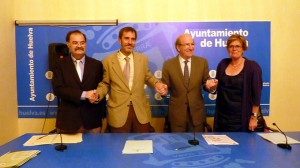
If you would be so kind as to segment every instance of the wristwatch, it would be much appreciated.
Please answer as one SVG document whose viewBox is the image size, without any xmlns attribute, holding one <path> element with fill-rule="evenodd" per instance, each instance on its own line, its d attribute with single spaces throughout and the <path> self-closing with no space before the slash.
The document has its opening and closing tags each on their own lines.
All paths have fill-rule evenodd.
<svg viewBox="0 0 300 168">
<path fill-rule="evenodd" d="M 256 117 L 258 116 L 256 112 L 252 112 L 252 114 L 255 118 Z"/>
</svg>

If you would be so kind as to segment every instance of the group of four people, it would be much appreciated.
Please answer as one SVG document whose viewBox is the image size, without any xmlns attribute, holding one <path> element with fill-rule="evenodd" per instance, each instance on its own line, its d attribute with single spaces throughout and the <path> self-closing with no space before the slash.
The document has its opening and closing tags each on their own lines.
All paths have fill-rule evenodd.
<svg viewBox="0 0 300 168">
<path fill-rule="evenodd" d="M 118 42 L 122 48 L 100 61 L 86 56 L 86 36 L 78 30 L 68 32 L 66 39 L 67 45 L 70 51 L 70 56 L 60 60 L 54 68 L 54 73 L 52 83 L 55 95 L 61 98 L 58 107 L 56 126 L 58 133 L 74 133 L 78 132 L 89 133 L 101 133 L 102 119 L 106 117 L 106 107 L 109 132 L 116 133 L 133 133 L 152 132 L 153 128 L 150 124 L 151 115 L 150 106 L 144 90 L 145 84 L 155 89 L 159 94 L 164 95 L 171 91 L 168 116 L 170 122 L 171 132 L 203 132 L 206 118 L 202 89 L 213 94 L 217 93 L 216 112 L 214 126 L 214 131 L 254 131 L 257 126 L 257 116 L 260 112 L 260 103 L 262 84 L 262 70 L 256 62 L 247 59 L 242 55 L 247 49 L 247 43 L 243 36 L 236 34 L 232 35 L 227 41 L 227 48 L 230 58 L 223 59 L 218 66 L 216 79 L 210 79 L 208 69 L 208 63 L 206 59 L 194 55 L 194 39 L 188 34 L 182 34 L 176 39 L 175 47 L 178 52 L 177 56 L 164 62 L 162 70 L 162 80 L 155 78 L 150 71 L 148 64 L 148 57 L 141 53 L 134 52 L 137 36 L 136 30 L 131 27 L 124 27 L 119 32 Z M 106 104 L 106 94 L 110 95 Z"/>
</svg>

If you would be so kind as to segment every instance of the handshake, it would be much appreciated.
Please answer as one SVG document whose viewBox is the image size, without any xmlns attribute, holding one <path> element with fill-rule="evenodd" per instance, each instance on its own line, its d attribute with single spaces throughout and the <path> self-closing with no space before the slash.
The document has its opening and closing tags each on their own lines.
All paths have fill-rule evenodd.
<svg viewBox="0 0 300 168">
<path fill-rule="evenodd" d="M 91 91 L 86 91 L 86 99 L 88 99 L 90 103 L 95 104 L 99 103 L 99 96 L 96 90 L 89 90 Z"/>
<path fill-rule="evenodd" d="M 99 93 L 98 95 L 97 90 L 93 89 L 95 90 L 86 91 L 86 95 L 85 97 L 90 103 L 95 104 L 99 103 L 100 99 L 99 101 Z M 161 95 L 166 95 L 168 92 L 168 87 L 167 85 L 162 83 L 163 82 L 158 82 L 155 84 L 155 88 L 156 92 L 160 94 Z"/>
<path fill-rule="evenodd" d="M 156 92 L 163 96 L 167 94 L 168 92 L 168 86 L 165 84 L 161 82 L 158 82 L 155 84 L 155 88 Z"/>
</svg>

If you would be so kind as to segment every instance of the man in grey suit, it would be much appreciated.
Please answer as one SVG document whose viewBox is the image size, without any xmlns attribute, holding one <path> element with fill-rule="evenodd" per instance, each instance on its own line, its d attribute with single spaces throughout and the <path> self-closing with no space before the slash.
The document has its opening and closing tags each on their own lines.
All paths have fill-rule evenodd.
<svg viewBox="0 0 300 168">
<path fill-rule="evenodd" d="M 188 34 L 182 34 L 177 38 L 175 43 L 175 47 L 179 54 L 175 57 L 164 62 L 162 72 L 162 82 L 166 84 L 171 91 L 171 95 L 169 105 L 168 114 L 171 130 L 171 132 L 203 132 L 204 128 L 204 124 L 206 121 L 206 115 L 204 106 L 204 102 L 202 94 L 202 86 L 206 91 L 213 92 L 216 88 L 217 84 L 217 80 L 209 79 L 208 66 L 207 59 L 195 56 L 194 55 L 194 41 L 192 37 Z"/>
<path fill-rule="evenodd" d="M 144 85 L 146 84 L 151 87 L 161 94 L 165 94 L 167 91 L 166 85 L 162 83 L 151 74 L 148 64 L 148 59 L 145 55 L 133 51 L 137 37 L 137 33 L 135 29 L 131 27 L 125 27 L 120 30 L 118 40 L 121 46 L 121 49 L 114 53 L 106 57 L 103 61 L 104 70 L 103 79 L 99 84 L 97 90 L 101 101 L 110 90 L 108 102 L 108 115 L 107 113 L 108 124 L 112 133 L 127 133 L 132 132 L 137 133 L 146 132 L 150 132 L 150 125 L 151 113 L 149 104 L 144 89 Z"/>
</svg>

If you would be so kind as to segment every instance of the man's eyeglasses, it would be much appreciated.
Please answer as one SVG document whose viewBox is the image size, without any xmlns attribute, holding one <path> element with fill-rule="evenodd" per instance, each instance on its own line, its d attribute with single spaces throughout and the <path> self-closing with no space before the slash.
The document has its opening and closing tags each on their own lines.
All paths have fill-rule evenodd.
<svg viewBox="0 0 300 168">
<path fill-rule="evenodd" d="M 242 46 L 238 45 L 229 45 L 229 47 L 227 48 L 232 49 L 238 49 L 238 50 L 242 48 Z"/>
<path fill-rule="evenodd" d="M 178 45 L 186 47 L 189 47 L 194 46 L 194 43 L 186 43 L 184 44 L 178 44 Z"/>
</svg>

